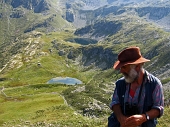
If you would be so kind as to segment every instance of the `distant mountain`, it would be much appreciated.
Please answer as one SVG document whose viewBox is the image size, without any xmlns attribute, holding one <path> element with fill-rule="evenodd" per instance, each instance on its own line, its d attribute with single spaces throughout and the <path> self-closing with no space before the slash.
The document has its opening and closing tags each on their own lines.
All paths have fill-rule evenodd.
<svg viewBox="0 0 170 127">
<path fill-rule="evenodd" d="M 71 37 L 63 37 L 59 42 L 55 37 L 51 37 L 55 40 L 54 46 L 58 51 L 60 55 L 77 62 L 81 63 L 85 66 L 89 66 L 93 65 L 101 69 L 107 69 L 112 66 L 112 62 L 107 61 L 110 57 L 115 60 L 115 53 L 122 48 L 131 45 L 139 45 L 145 49 L 143 51 L 147 57 L 156 61 L 158 57 L 162 57 L 157 60 L 165 66 L 161 68 L 157 62 L 154 62 L 155 68 L 147 67 L 156 74 L 160 74 L 165 73 L 161 76 L 168 75 L 169 77 L 169 72 L 166 70 L 169 60 L 165 61 L 159 61 L 166 58 L 168 52 L 167 43 L 169 40 L 169 35 L 165 31 L 169 31 L 170 25 L 169 26 L 170 7 L 168 6 L 170 2 L 166 0 L 161 1 L 141 0 L 60 0 L 56 1 L 52 0 L 34 0 L 36 1 L 28 0 L 3 0 L 0 4 L 0 43 L 0 67 L 3 68 L 8 63 L 12 56 L 22 52 L 27 46 L 33 44 L 28 41 L 28 36 L 35 37 L 39 36 L 39 31 L 42 35 L 47 36 L 52 32 L 70 32 Z M 58 49 L 58 43 L 63 42 L 63 41 L 77 44 L 81 46 L 82 50 L 78 50 L 74 48 L 67 48 L 70 46 L 61 46 L 65 49 Z M 85 49 L 91 44 L 95 45 L 89 52 Z M 110 51 L 113 50 L 113 54 L 109 52 L 109 57 L 105 53 L 105 48 Z M 95 56 L 95 59 L 91 59 L 86 52 Z M 106 62 L 102 63 L 103 56 L 107 56 Z M 93 53 L 93 48 L 97 53 L 99 49 L 104 51 L 99 51 L 99 55 Z M 102 44 L 102 48 L 95 48 Z M 163 54 L 158 51 L 164 50 Z M 76 52 L 80 52 L 80 54 L 76 54 Z"/>
<path fill-rule="evenodd" d="M 14 8 L 20 7 L 21 6 L 27 9 L 32 10 L 36 13 L 40 13 L 44 11 L 49 10 L 49 4 L 45 1 L 47 0 L 35 0 L 37 1 L 28 0 L 24 1 L 26 0 L 12 0 L 11 2 L 11 6 Z M 6 3 L 10 2 L 7 0 Z"/>
<path fill-rule="evenodd" d="M 106 5 L 111 6 L 133 6 L 131 7 L 138 6 L 164 6 L 168 7 L 170 5 L 170 1 L 168 0 L 153 0 L 155 1 L 149 0 L 65 0 L 61 2 L 63 3 L 67 3 L 68 5 L 72 5 L 74 4 L 78 6 L 83 10 L 92 10 L 102 7 Z"/>
<path fill-rule="evenodd" d="M 170 43 L 170 4 L 169 0 L 157 0 L 153 1 L 149 0 L 1 0 L 0 3 L 0 88 L 4 87 L 12 91 L 14 98 L 10 98 L 10 91 L 3 101 L 8 103 L 9 101 L 18 102 L 27 100 L 28 96 L 32 98 L 35 92 L 41 95 L 41 88 L 47 94 L 46 89 L 51 88 L 48 95 L 54 94 L 54 96 L 61 94 L 60 98 L 72 108 L 71 110 L 75 110 L 85 116 L 101 118 L 104 115 L 108 115 L 110 98 L 113 92 L 114 84 L 116 80 L 122 76 L 119 72 L 112 69 L 114 63 L 117 59 L 117 54 L 126 47 L 133 46 L 139 46 L 143 56 L 151 60 L 151 61 L 145 64 L 145 69 L 157 76 L 162 82 L 166 94 L 165 99 L 166 104 L 169 104 L 170 65 L 170 57 L 169 53 Z M 73 87 L 69 86 L 67 90 L 62 93 L 56 89 L 52 92 L 52 86 L 46 86 L 47 81 L 56 77 L 72 77 L 80 80 L 84 83 Z M 16 86 L 27 86 L 23 90 L 28 89 L 30 94 L 26 92 L 26 96 L 21 91 L 21 87 Z M 58 110 L 62 110 L 62 115 L 66 108 L 56 108 L 56 115 Z M 21 95 L 18 99 L 14 87 L 15 88 Z M 53 114 L 49 117 L 57 121 L 55 115 Z M 40 115 L 31 118 L 40 120 Z M 77 126 L 82 125 L 81 119 L 80 121 Z M 48 113 L 46 108 L 43 112 Z M 91 126 L 88 123 L 84 126 Z M 47 118 L 46 114 L 41 114 L 44 116 Z M 70 122 L 71 126 L 75 123 Z M 0 123 L 3 124 L 3 119 Z M 11 124 L 15 123 L 12 120 Z M 30 101 L 34 103 L 36 101 Z"/>
<path fill-rule="evenodd" d="M 95 0 L 91 1 L 87 0 L 79 0 L 79 2 L 75 0 L 71 1 L 67 0 L 65 4 L 62 5 L 66 7 L 63 10 L 63 16 L 67 21 L 72 23 L 78 28 L 84 27 L 84 26 L 93 24 L 95 20 L 101 17 L 103 18 L 110 14 L 121 15 L 119 14 L 126 13 L 131 13 L 132 16 L 137 14 L 139 17 L 144 18 L 147 22 L 151 22 L 156 24 L 158 26 L 165 29 L 165 30 L 169 31 L 170 27 L 169 23 L 170 7 L 170 1 L 166 0 L 161 1 L 159 0 L 154 1 L 148 0 L 112 0 L 108 1 L 104 0 Z"/>
<path fill-rule="evenodd" d="M 125 5 L 138 6 L 136 5 L 141 6 L 149 6 L 153 5 L 156 6 L 154 5 L 161 6 L 164 4 L 169 4 L 169 0 L 153 0 L 155 1 L 149 0 L 108 0 L 109 5 L 110 4 L 117 5 Z"/>
<path fill-rule="evenodd" d="M 2 2 L 0 2 L 0 22 L 1 26 L 0 33 L 1 38 L 0 39 L 0 43 L 4 41 L 9 39 L 9 35 L 11 39 L 12 39 L 16 38 L 13 36 L 18 36 L 24 32 L 24 33 L 29 32 L 36 30 L 46 32 L 58 31 L 66 27 L 68 28 L 73 26 L 63 18 L 59 6 L 58 2 L 54 2 L 50 0 L 33 0 L 35 1 L 29 0 L 2 0 Z"/>
</svg>

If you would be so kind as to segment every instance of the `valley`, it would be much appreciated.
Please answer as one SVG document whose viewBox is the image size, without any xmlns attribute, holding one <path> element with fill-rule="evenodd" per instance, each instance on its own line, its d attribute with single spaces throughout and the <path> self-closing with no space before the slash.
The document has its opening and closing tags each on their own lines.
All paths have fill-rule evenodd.
<svg viewBox="0 0 170 127">
<path fill-rule="evenodd" d="M 38 0 L 34 1 L 30 0 L 2 0 L 0 3 L 0 88 L 0 126 L 28 126 L 74 127 L 103 127 L 107 125 L 107 119 L 111 112 L 109 106 L 115 85 L 115 81 L 123 76 L 117 71 L 113 70 L 113 64 L 117 59 L 117 54 L 126 47 L 131 46 L 139 46 L 143 55 L 152 61 L 145 64 L 145 68 L 160 79 L 163 85 L 165 98 L 165 113 L 158 121 L 158 127 L 169 127 L 170 119 L 169 120 L 170 104 L 170 72 L 169 65 L 170 61 L 169 52 L 170 41 L 169 24 L 169 17 L 170 13 L 168 5 L 170 5 L 169 1 L 154 1 L 146 0 L 143 2 L 130 0 L 129 3 L 121 0 L 116 1 L 108 0 L 96 0 L 92 1 L 84 0 L 80 0 L 77 2 L 73 0 Z M 63 84 L 47 84 L 47 81 L 56 77 L 72 77 L 80 80 L 84 83 L 72 86 Z"/>
</svg>

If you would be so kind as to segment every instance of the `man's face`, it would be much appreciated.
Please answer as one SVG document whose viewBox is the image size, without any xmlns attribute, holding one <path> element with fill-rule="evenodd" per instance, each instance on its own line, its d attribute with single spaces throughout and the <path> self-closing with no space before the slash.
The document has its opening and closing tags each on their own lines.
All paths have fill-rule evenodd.
<svg viewBox="0 0 170 127">
<path fill-rule="evenodd" d="M 125 79 L 125 80 L 127 83 L 131 83 L 135 81 L 138 77 L 138 74 L 136 70 L 135 69 L 136 65 L 126 65 L 122 67 L 121 67 L 120 71 L 123 75 Z"/>
</svg>

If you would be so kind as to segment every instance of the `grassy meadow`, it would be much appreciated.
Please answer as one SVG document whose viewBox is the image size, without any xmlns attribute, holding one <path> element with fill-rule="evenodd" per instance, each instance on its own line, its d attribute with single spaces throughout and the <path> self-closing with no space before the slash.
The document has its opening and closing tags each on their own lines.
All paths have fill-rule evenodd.
<svg viewBox="0 0 170 127">
<path fill-rule="evenodd" d="M 97 119 L 99 118 L 93 119 L 84 116 L 76 111 L 73 107 L 68 104 L 64 97 L 62 93 L 66 90 L 74 86 L 70 86 L 55 84 L 45 84 L 49 79 L 57 77 L 72 77 L 80 79 L 81 81 L 85 83 L 92 79 L 93 75 L 97 72 L 94 71 L 96 70 L 84 71 L 80 73 L 81 67 L 78 68 L 77 65 L 68 60 L 66 61 L 64 57 L 59 56 L 57 51 L 52 46 L 51 42 L 55 40 L 61 44 L 61 46 L 66 43 L 63 39 L 65 36 L 65 39 L 70 38 L 70 33 L 54 33 L 46 35 L 42 35 L 40 39 L 35 37 L 30 38 L 29 36 L 24 38 L 23 43 L 27 43 L 29 42 L 35 45 L 32 47 L 28 45 L 27 50 L 23 49 L 21 53 L 15 57 L 16 62 L 22 64 L 11 64 L 7 65 L 7 69 L 0 73 L 3 80 L 0 83 L 0 88 L 4 87 L 5 88 L 0 94 L 0 126 L 44 126 L 67 127 L 65 126 L 74 127 L 89 126 L 93 127 L 100 126 L 102 127 L 106 122 L 107 118 Z M 67 42 L 67 46 L 77 47 L 80 45 L 73 43 L 69 43 Z M 40 53 L 43 53 L 47 55 L 36 55 Z M 53 50 L 50 54 L 49 49 Z M 34 47 L 38 47 L 38 49 L 34 48 Z M 35 51 L 37 53 L 31 53 Z M 18 56 L 21 56 L 21 60 Z M 57 47 L 60 49 L 62 47 Z M 40 65 L 37 64 L 40 63 Z"/>
<path fill-rule="evenodd" d="M 21 59 L 16 57 L 15 58 L 21 65 L 8 63 L 6 71 L 5 69 L 1 74 L 1 78 L 5 80 L 0 81 L 0 89 L 4 86 L 4 90 L 0 91 L 0 126 L 5 127 L 19 127 L 17 126 L 32 127 L 36 126 L 43 127 L 105 127 L 107 124 L 107 119 L 111 111 L 103 111 L 98 113 L 98 109 L 93 113 L 99 114 L 98 117 L 92 117 L 83 116 L 82 110 L 88 108 L 88 103 L 94 100 L 98 100 L 108 106 L 110 102 L 111 96 L 113 91 L 114 90 L 110 89 L 114 87 L 112 80 L 121 76 L 112 70 L 114 69 L 109 69 L 104 71 L 87 68 L 83 68 L 74 61 L 74 62 L 68 59 L 65 59 L 65 56 L 58 56 L 58 50 L 63 49 L 70 51 L 73 47 L 76 48 L 80 46 L 79 44 L 68 42 L 65 41 L 73 38 L 72 33 L 68 32 L 61 32 L 57 33 L 53 33 L 44 35 L 42 34 L 40 38 L 25 38 L 24 42 L 31 42 L 35 48 L 34 51 L 31 45 L 27 45 L 27 50 L 23 49 L 22 50 L 21 54 L 16 54 L 21 56 Z M 46 82 L 52 78 L 59 77 L 72 77 L 77 78 L 85 84 L 75 86 L 71 86 L 59 84 L 46 84 Z M 164 116 L 159 119 L 158 127 L 170 127 L 170 107 L 166 106 Z M 74 93 L 71 91 L 75 91 L 79 87 L 85 87 L 85 91 Z M 57 47 L 54 48 L 52 44 L 55 40 Z M 52 52 L 49 52 L 49 49 L 52 49 Z M 44 55 L 38 55 L 40 54 L 46 54 Z"/>
<path fill-rule="evenodd" d="M 74 108 L 68 104 L 63 95 L 62 92 L 67 89 L 68 89 L 75 86 L 71 86 L 56 84 L 39 84 L 35 85 L 22 86 L 11 88 L 5 88 L 2 93 L 2 91 L 1 90 L 0 107 L 0 126 L 5 127 L 5 126 L 12 127 L 24 126 L 27 127 L 35 126 L 48 127 L 105 127 L 107 122 L 107 118 L 108 116 L 106 114 L 101 117 L 97 118 L 91 118 L 83 116 L 77 112 Z M 170 123 L 169 118 L 170 107 L 166 107 L 165 110 L 164 116 L 159 119 L 159 122 L 158 127 L 169 127 Z"/>
<path fill-rule="evenodd" d="M 94 119 L 84 117 L 73 109 L 73 107 L 69 106 L 65 100 L 63 94 L 62 96 L 62 91 L 69 88 L 74 86 L 69 86 L 56 84 L 52 85 L 53 84 L 39 84 L 37 85 L 24 86 L 12 88 L 5 88 L 5 89 L 1 95 L 0 104 L 0 126 L 47 126 L 64 127 L 68 126 L 69 127 L 95 127 L 97 126 L 102 127 L 106 122 L 106 118 Z"/>
</svg>

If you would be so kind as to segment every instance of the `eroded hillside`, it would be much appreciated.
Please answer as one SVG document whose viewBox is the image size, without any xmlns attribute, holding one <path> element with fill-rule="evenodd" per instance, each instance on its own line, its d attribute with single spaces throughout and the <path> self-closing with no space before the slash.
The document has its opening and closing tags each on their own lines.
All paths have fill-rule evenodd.
<svg viewBox="0 0 170 127">
<path fill-rule="evenodd" d="M 0 117 L 5 117 L 5 120 L 0 120 L 0 124 L 8 125 L 15 124 L 11 122 L 5 124 L 4 121 L 13 120 L 17 125 L 20 124 L 24 125 L 28 123 L 35 125 L 39 124 L 49 125 L 49 123 L 60 119 L 57 123 L 51 123 L 51 125 L 71 126 L 80 125 L 93 127 L 105 125 L 104 120 L 105 122 L 110 111 L 109 106 L 110 101 L 115 85 L 115 81 L 122 76 L 119 72 L 112 69 L 113 64 L 117 59 L 117 54 L 124 48 L 132 45 L 141 47 L 142 55 L 152 61 L 144 65 L 146 69 L 161 79 L 164 88 L 165 96 L 165 104 L 169 106 L 169 95 L 170 71 L 169 67 L 170 59 L 169 55 L 170 37 L 170 33 L 158 26 L 161 23 L 163 27 L 168 25 L 169 13 L 169 7 L 163 7 L 162 3 L 159 7 L 154 7 L 152 1 L 147 7 L 144 1 L 140 6 L 136 2 L 141 2 L 140 0 L 135 2 L 134 6 L 129 6 L 132 4 L 127 4 L 120 6 L 116 6 L 111 0 L 103 1 L 103 4 L 100 0 L 90 1 L 80 1 L 78 2 L 66 0 L 40 0 L 34 1 L 30 0 L 26 1 L 22 0 L 3 0 L 0 4 L 0 33 L 0 74 L 1 98 L 0 100 L 1 104 Z M 73 77 L 81 80 L 83 84 L 74 86 L 58 85 L 58 86 L 46 84 L 47 81 L 56 77 Z M 12 114 L 10 118 L 4 114 L 6 109 L 21 109 L 24 113 L 24 120 L 15 120 L 15 118 L 20 119 L 20 112 L 14 112 L 10 110 Z M 34 103 L 36 100 L 39 103 L 45 104 L 43 108 Z M 64 122 L 66 116 L 70 121 Z M 160 125 L 164 126 L 163 121 Z M 44 119 L 48 121 L 41 122 Z M 108 7 L 107 3 L 111 4 Z M 28 104 L 33 106 L 28 107 Z M 31 122 L 26 121 L 31 119 Z M 22 108 L 26 106 L 28 108 Z M 94 118 L 89 120 L 88 118 Z M 167 3 L 168 1 L 163 1 Z M 58 115 L 56 119 L 56 114 Z"/>
</svg>

